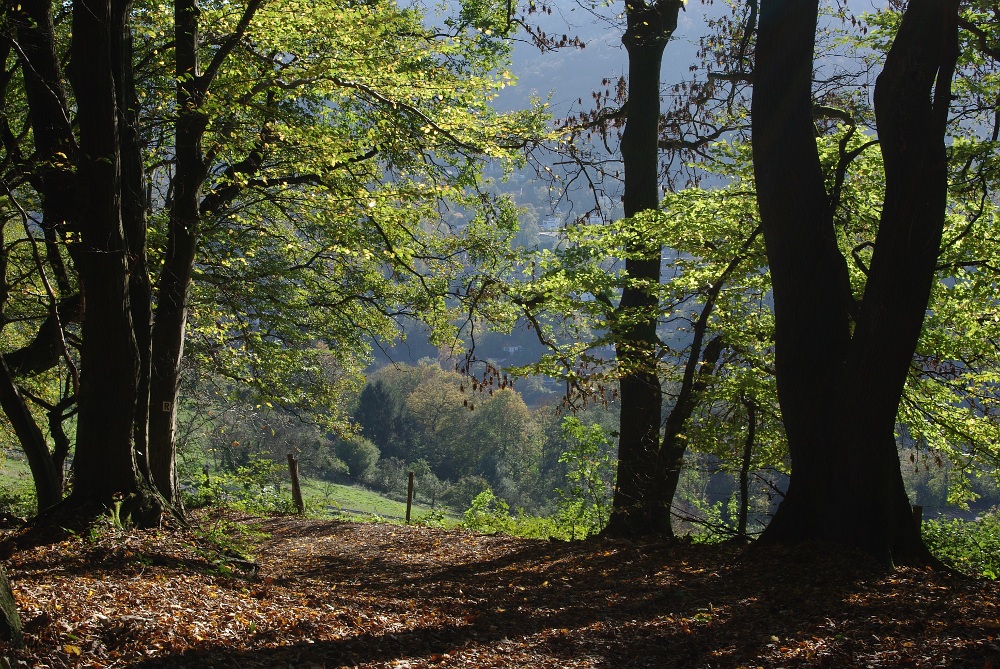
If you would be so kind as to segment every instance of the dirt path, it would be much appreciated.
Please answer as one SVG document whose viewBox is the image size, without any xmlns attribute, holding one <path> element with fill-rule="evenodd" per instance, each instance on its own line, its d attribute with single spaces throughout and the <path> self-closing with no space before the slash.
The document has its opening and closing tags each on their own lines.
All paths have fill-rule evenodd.
<svg viewBox="0 0 1000 669">
<path fill-rule="evenodd" d="M 253 564 L 223 561 L 202 542 L 183 532 L 103 532 L 16 551 L 7 564 L 28 632 L 26 650 L 0 649 L 12 666 L 63 667 L 415 667 L 962 667 L 1000 669 L 1000 586 L 912 569 L 885 576 L 866 568 L 850 569 L 846 558 L 815 559 L 803 551 L 756 551 L 716 546 L 610 544 L 601 540 L 573 544 L 483 536 L 455 530 L 280 518 L 263 521 Z"/>
</svg>

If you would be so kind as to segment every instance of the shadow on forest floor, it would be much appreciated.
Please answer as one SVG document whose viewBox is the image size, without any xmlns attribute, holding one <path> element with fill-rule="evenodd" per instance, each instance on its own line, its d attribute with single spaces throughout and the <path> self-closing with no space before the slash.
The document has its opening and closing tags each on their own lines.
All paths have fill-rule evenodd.
<svg viewBox="0 0 1000 669">
<path fill-rule="evenodd" d="M 747 549 L 725 546 L 533 541 L 420 527 L 277 518 L 262 523 L 269 535 L 256 550 L 256 573 L 234 574 L 183 532 L 112 532 L 98 538 L 72 538 L 15 552 L 9 564 L 18 603 L 27 624 L 27 649 L 0 651 L 0 656 L 48 666 L 253 667 L 795 667 L 1000 667 L 1000 585 L 925 570 L 903 569 L 886 575 L 857 555 L 803 548 Z"/>
</svg>

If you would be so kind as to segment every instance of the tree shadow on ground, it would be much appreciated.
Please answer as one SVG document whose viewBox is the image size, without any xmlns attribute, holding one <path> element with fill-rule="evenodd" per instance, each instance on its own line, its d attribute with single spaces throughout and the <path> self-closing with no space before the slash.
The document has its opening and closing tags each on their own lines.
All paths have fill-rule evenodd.
<svg viewBox="0 0 1000 669">
<path fill-rule="evenodd" d="M 873 593 L 871 585 L 886 575 L 863 558 L 807 548 L 746 551 L 741 549 L 684 545 L 615 547 L 598 541 L 572 544 L 519 541 L 516 548 L 454 564 L 416 563 L 388 550 L 395 542 L 372 545 L 369 551 L 320 554 L 296 567 L 293 562 L 274 582 L 290 587 L 306 584 L 336 592 L 346 584 L 377 597 L 382 611 L 403 615 L 413 611 L 413 624 L 398 634 L 345 631 L 344 638 L 272 648 L 265 634 L 254 640 L 255 650 L 236 652 L 211 644 L 171 657 L 162 657 L 139 666 L 289 667 L 294 666 L 378 666 L 407 661 L 413 666 L 576 666 L 611 667 L 868 666 L 867 651 L 854 640 L 861 627 L 875 636 L 892 634 L 901 662 L 910 659 L 903 650 L 916 647 L 927 628 L 921 621 L 948 605 L 946 598 L 929 595 L 908 620 L 880 620 L 881 596 L 891 596 L 891 584 Z M 972 628 L 947 630 L 969 640 L 947 665 L 982 668 L 993 651 Z M 317 538 L 356 531 L 348 525 L 326 527 L 305 535 Z M 420 623 L 431 612 L 429 619 L 452 621 L 441 625 Z M 476 665 L 479 654 L 492 664 Z M 338 603 L 350 608 L 350 596 Z"/>
</svg>

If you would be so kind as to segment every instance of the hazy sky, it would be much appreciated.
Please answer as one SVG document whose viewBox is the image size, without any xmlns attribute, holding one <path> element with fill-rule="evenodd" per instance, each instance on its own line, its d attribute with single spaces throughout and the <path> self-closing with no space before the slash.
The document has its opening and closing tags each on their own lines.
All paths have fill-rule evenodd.
<svg viewBox="0 0 1000 669">
<path fill-rule="evenodd" d="M 497 105 L 501 108 L 521 106 L 531 93 L 545 98 L 551 94 L 553 113 L 558 117 L 564 116 L 574 109 L 579 98 L 584 99 L 584 108 L 590 108 L 591 93 L 599 87 L 603 77 L 617 78 L 625 73 L 627 56 L 620 40 L 624 21 L 615 19 L 613 10 L 620 11 L 622 2 L 603 10 L 603 19 L 595 16 L 572 0 L 555 0 L 553 14 L 542 17 L 534 15 L 548 34 L 578 36 L 586 43 L 586 49 L 568 48 L 542 54 L 534 46 L 521 42 L 515 47 L 512 72 L 519 77 L 518 85 L 504 94 Z M 665 84 L 681 80 L 695 59 L 699 38 L 707 32 L 706 19 L 719 16 L 729 11 L 727 6 L 720 0 L 711 5 L 695 0 L 689 2 L 679 15 L 678 27 L 664 54 L 662 79 Z M 877 10 L 887 4 L 887 0 L 849 0 L 848 4 L 856 15 Z"/>
</svg>

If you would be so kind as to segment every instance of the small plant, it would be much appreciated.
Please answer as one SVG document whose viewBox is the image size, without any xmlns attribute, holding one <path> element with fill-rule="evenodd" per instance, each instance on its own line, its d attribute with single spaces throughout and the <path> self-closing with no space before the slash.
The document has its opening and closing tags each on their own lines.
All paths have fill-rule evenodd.
<svg viewBox="0 0 1000 669">
<path fill-rule="evenodd" d="M 967 574 L 992 580 L 1000 579 L 1000 509 L 994 509 L 969 522 L 959 519 L 926 521 L 923 525 L 923 536 L 930 550 L 945 563 L 957 570 Z"/>
<path fill-rule="evenodd" d="M 232 557 L 243 562 L 250 559 L 256 547 L 271 535 L 263 531 L 260 523 L 246 521 L 234 518 L 230 513 L 223 509 L 218 509 L 205 516 L 203 520 L 194 530 L 195 534 L 211 546 L 212 550 L 222 556 L 218 561 L 220 572 L 230 568 L 226 564 Z M 215 558 L 219 556 L 207 556 Z"/>
<path fill-rule="evenodd" d="M 423 515 L 418 517 L 415 521 L 416 524 L 431 527 L 443 528 L 447 526 L 447 519 L 443 510 L 439 509 L 432 509 L 432 510 Z"/>
<path fill-rule="evenodd" d="M 472 502 L 471 506 L 465 511 L 462 526 L 471 530 L 484 533 L 510 533 L 512 522 L 509 506 L 505 500 L 496 497 L 491 489 L 487 488 L 478 495 Z"/>
<path fill-rule="evenodd" d="M 606 525 L 610 514 L 615 467 L 610 439 L 598 424 L 586 425 L 574 417 L 568 416 L 563 419 L 562 429 L 564 437 L 572 446 L 560 456 L 559 461 L 568 465 L 567 477 L 568 487 L 556 491 L 560 497 L 558 519 L 570 539 L 581 539 L 598 532 Z"/>
<path fill-rule="evenodd" d="M 567 538 L 556 520 L 526 515 L 522 512 L 512 515 L 508 504 L 504 499 L 496 497 L 491 489 L 486 489 L 474 499 L 469 509 L 465 511 L 462 527 L 475 531 L 488 534 L 495 534 L 499 533 L 526 538 Z"/>
</svg>

